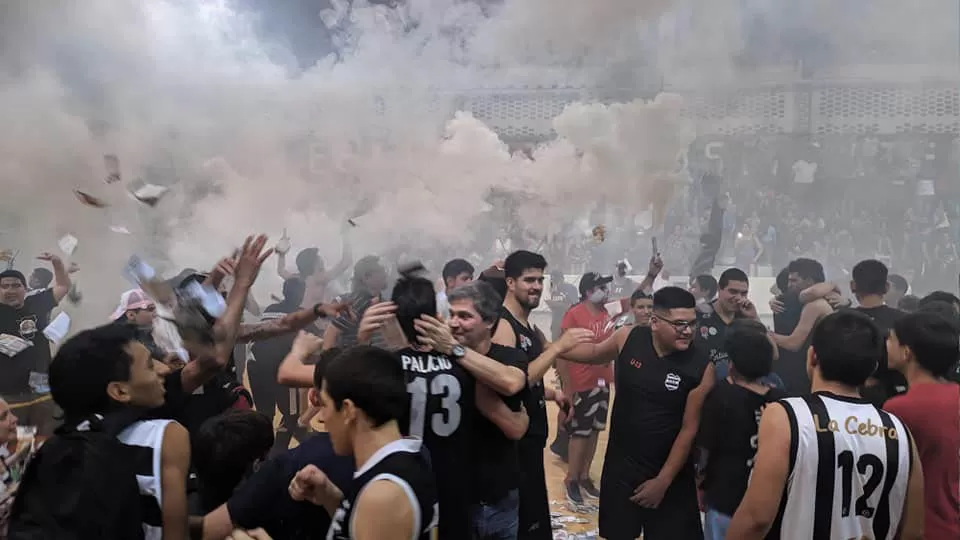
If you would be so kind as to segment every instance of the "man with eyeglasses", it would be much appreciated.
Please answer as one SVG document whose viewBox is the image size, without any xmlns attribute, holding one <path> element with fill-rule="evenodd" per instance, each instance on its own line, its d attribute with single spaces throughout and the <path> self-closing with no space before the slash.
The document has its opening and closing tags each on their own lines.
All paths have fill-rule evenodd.
<svg viewBox="0 0 960 540">
<path fill-rule="evenodd" d="M 617 392 L 610 421 L 610 433 L 601 480 L 602 497 L 599 510 L 599 536 L 612 540 L 634 539 L 642 535 L 647 540 L 703 537 L 696 492 L 695 475 L 690 455 L 698 429 L 702 404 L 715 382 L 714 369 L 707 352 L 695 346 L 697 323 L 696 301 L 692 293 L 677 287 L 664 287 L 654 294 L 650 327 L 635 326 L 623 328 L 599 344 L 581 345 L 564 355 L 565 360 L 590 364 L 603 364 L 616 356 L 615 377 Z"/>
</svg>

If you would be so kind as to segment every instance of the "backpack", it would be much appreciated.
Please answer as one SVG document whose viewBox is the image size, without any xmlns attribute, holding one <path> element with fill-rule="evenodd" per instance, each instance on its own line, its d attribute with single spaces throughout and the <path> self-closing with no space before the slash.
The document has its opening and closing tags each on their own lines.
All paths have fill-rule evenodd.
<svg viewBox="0 0 960 540">
<path fill-rule="evenodd" d="M 24 473 L 12 507 L 8 536 L 9 540 L 40 540 L 47 539 L 68 540 L 138 540 L 144 538 L 139 488 L 135 471 L 123 444 L 117 439 L 117 435 L 138 419 L 128 412 L 106 418 L 98 415 L 71 427 L 63 426 L 40 447 Z"/>
</svg>

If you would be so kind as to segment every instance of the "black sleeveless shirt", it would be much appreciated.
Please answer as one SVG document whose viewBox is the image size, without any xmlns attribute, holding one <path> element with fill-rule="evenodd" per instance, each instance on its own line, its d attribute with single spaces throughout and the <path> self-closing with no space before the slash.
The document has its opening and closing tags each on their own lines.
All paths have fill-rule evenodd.
<svg viewBox="0 0 960 540">
<path fill-rule="evenodd" d="M 605 462 L 618 466 L 610 468 L 621 470 L 616 474 L 625 474 L 629 470 L 644 477 L 641 481 L 659 473 L 681 428 L 687 398 L 690 392 L 699 385 L 710 360 L 708 352 L 697 348 L 695 342 L 685 351 L 679 351 L 663 357 L 657 356 L 650 327 L 633 327 L 616 361 L 615 374 L 617 393 L 611 416 L 607 457 Z"/>
<path fill-rule="evenodd" d="M 417 540 L 430 540 L 439 516 L 436 486 L 428 455 L 421 445 L 421 441 L 414 439 L 401 439 L 390 443 L 380 449 L 356 472 L 352 484 L 344 490 L 344 497 L 332 520 L 327 536 L 327 540 L 353 540 L 352 530 L 354 523 L 353 511 L 357 500 L 365 487 L 374 481 L 385 480 L 396 483 L 407 493 L 414 511 L 414 525 L 418 533 Z"/>
<path fill-rule="evenodd" d="M 524 405 L 529 416 L 529 426 L 525 437 L 540 440 L 545 447 L 548 434 L 548 427 L 545 403 L 543 380 L 530 384 L 530 391 L 525 394 Z M 527 359 L 527 366 L 544 352 L 544 345 L 534 327 L 526 326 L 514 317 L 506 307 L 501 307 L 501 321 L 511 325 L 516 337 L 515 348 L 523 352 Z"/>
</svg>

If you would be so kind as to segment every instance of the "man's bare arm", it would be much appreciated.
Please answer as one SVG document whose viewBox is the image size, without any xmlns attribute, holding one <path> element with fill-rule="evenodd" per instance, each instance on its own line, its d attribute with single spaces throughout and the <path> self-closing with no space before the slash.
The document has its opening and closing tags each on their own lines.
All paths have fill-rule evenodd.
<svg viewBox="0 0 960 540">
<path fill-rule="evenodd" d="M 308 309 L 302 309 L 279 318 L 252 324 L 241 325 L 236 340 L 243 343 L 258 341 L 291 333 L 304 328 L 316 321 L 320 316 L 315 307 Z"/>
<path fill-rule="evenodd" d="M 896 537 L 902 540 L 921 540 L 925 537 L 924 524 L 925 504 L 922 468 L 912 436 L 910 440 L 911 452 L 911 467 L 900 530 L 900 534 Z"/>
<path fill-rule="evenodd" d="M 792 333 L 788 336 L 777 334 L 773 334 L 773 338 L 778 346 L 791 351 L 798 351 L 803 346 L 816 323 L 820 318 L 834 311 L 825 300 L 818 299 L 804 305 L 799 323 Z"/>
<path fill-rule="evenodd" d="M 60 257 L 52 256 L 49 260 L 53 268 L 54 280 L 52 290 L 54 300 L 58 303 L 67 295 L 71 287 L 72 283 L 69 273 Z"/>
<path fill-rule="evenodd" d="M 190 445 L 188 432 L 183 426 L 175 422 L 171 422 L 165 427 L 161 451 L 161 487 L 163 495 L 162 500 L 162 534 L 163 540 L 185 540 L 189 538 L 187 496 L 187 477 L 189 473 L 190 457 Z"/>
<path fill-rule="evenodd" d="M 726 537 L 747 540 L 754 539 L 761 540 L 767 535 L 775 520 L 789 473 L 791 434 L 788 417 L 782 404 L 772 403 L 765 408 L 758 431 L 758 446 L 755 463 L 747 490 L 741 503 L 731 520 Z"/>
<path fill-rule="evenodd" d="M 378 480 L 366 486 L 356 502 L 355 512 L 357 517 L 354 521 L 355 527 L 351 532 L 355 540 L 407 540 L 419 536 L 416 526 L 424 527 L 424 523 L 416 524 L 415 511 L 409 497 L 401 486 L 389 480 Z"/>
</svg>

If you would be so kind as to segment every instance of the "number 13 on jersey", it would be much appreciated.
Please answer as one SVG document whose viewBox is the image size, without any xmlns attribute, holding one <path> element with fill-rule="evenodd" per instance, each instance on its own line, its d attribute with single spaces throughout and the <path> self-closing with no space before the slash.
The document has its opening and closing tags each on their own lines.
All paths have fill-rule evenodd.
<svg viewBox="0 0 960 540">
<path fill-rule="evenodd" d="M 411 397 L 410 435 L 422 439 L 429 415 L 430 429 L 436 436 L 447 437 L 455 433 L 460 424 L 462 411 L 459 402 L 461 395 L 461 387 L 457 378 L 449 374 L 440 374 L 433 377 L 428 381 L 425 377 L 415 377 L 407 384 L 407 390 Z"/>
</svg>

